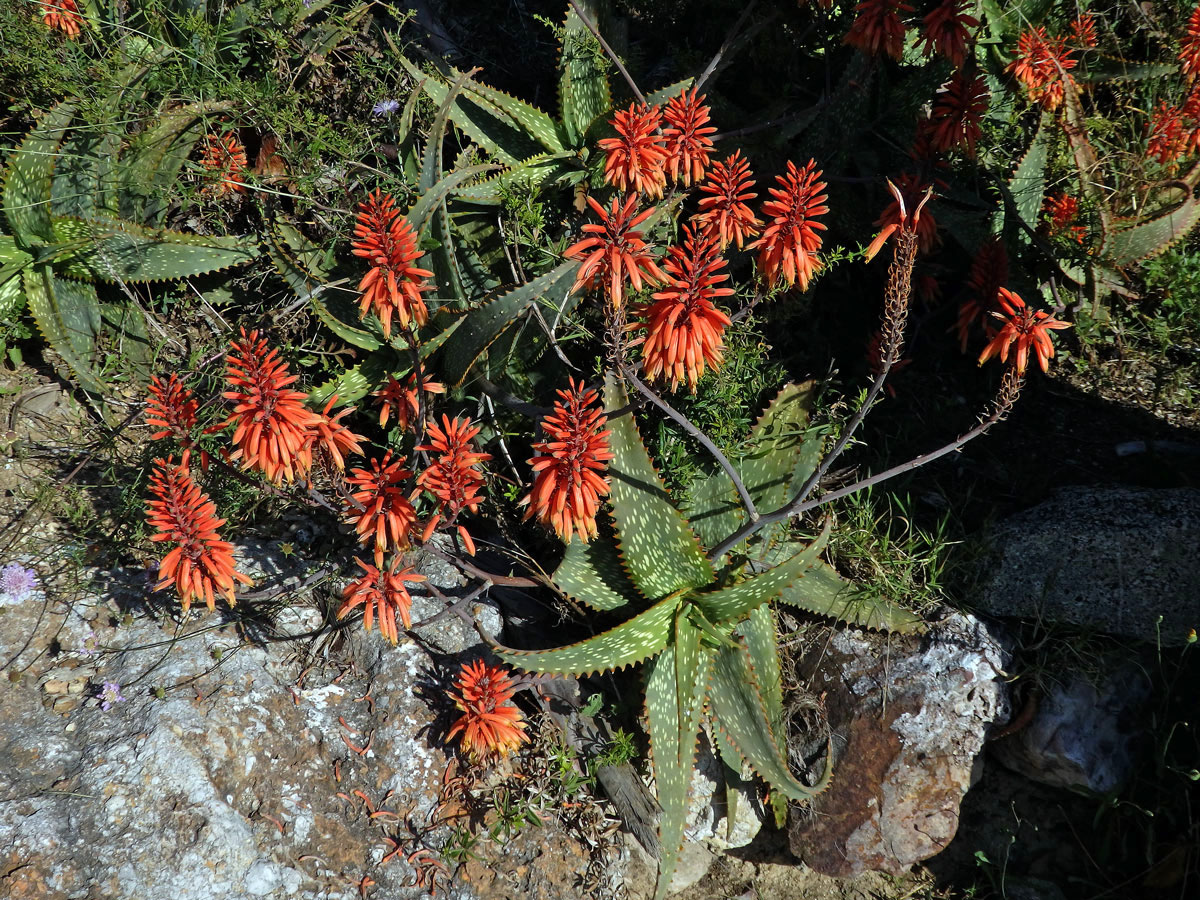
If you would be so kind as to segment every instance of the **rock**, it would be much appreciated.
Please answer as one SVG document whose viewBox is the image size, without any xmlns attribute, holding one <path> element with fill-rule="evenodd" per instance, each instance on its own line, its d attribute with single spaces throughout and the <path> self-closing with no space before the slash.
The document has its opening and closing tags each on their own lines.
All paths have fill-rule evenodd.
<svg viewBox="0 0 1200 900">
<path fill-rule="evenodd" d="M 989 725 L 1008 719 L 1009 703 L 1002 672 L 1009 656 L 989 628 L 973 617 L 953 613 L 927 637 L 905 637 L 852 630 L 835 630 L 826 649 L 808 669 L 811 691 L 823 694 L 836 751 L 832 787 L 807 810 L 793 808 L 788 827 L 792 852 L 819 873 L 848 878 L 872 869 L 900 876 L 916 863 L 940 852 L 957 832 L 959 802 L 973 782 Z"/>
<path fill-rule="evenodd" d="M 43 689 L 46 693 L 55 695 L 67 693 L 68 687 L 68 683 L 64 681 L 52 679 L 43 684 Z"/>
<path fill-rule="evenodd" d="M 1190 629 L 1200 629 L 1200 567 L 1196 566 L 1196 548 L 1200 546 L 1200 490 L 1072 487 L 1060 490 L 1051 499 L 1000 524 L 990 536 L 998 558 L 988 565 L 988 578 L 977 601 L 979 608 L 997 616 L 1035 617 L 1175 647 L 1186 643 Z"/>
<path fill-rule="evenodd" d="M 1080 672 L 1061 673 L 1030 701 L 1037 706 L 1028 725 L 996 741 L 991 748 L 993 755 L 1008 768 L 1038 782 L 1054 786 L 1084 788 L 1104 795 L 1126 781 L 1133 771 L 1136 740 L 1145 733 L 1141 710 L 1151 691 L 1151 683 L 1139 666 L 1129 663 L 1114 666 L 1110 674 L 1097 684 Z"/>
<path fill-rule="evenodd" d="M 691 799 L 685 835 L 690 841 L 705 841 L 722 850 L 743 847 L 751 843 L 761 829 L 767 815 L 760 801 L 753 779 L 742 780 L 735 786 L 738 793 L 732 836 L 728 829 L 724 768 L 720 759 L 713 751 L 706 734 L 702 734 L 699 743 L 691 789 Z"/>
</svg>

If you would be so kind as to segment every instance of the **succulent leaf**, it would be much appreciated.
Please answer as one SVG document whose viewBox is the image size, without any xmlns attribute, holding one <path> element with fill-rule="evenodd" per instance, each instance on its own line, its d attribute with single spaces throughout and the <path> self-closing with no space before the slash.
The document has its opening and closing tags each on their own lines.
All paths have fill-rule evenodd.
<svg viewBox="0 0 1200 900">
<path fill-rule="evenodd" d="M 657 599 L 682 590 L 712 584 L 715 574 L 691 528 L 671 502 L 645 448 L 631 412 L 609 419 L 610 445 L 614 458 L 610 465 L 610 500 L 622 558 L 633 582 L 646 598 Z M 605 408 L 611 411 L 628 406 L 628 398 L 623 384 L 610 371 L 605 378 Z"/>
<path fill-rule="evenodd" d="M 597 41 L 572 7 L 566 18 L 559 61 L 559 100 L 564 142 L 570 148 L 581 148 L 591 124 L 612 111 L 612 98 L 607 74 L 608 64 Z M 592 21 L 596 21 L 596 4 L 592 2 L 581 2 Z"/>
<path fill-rule="evenodd" d="M 42 265 L 32 268 L 26 268 L 23 273 L 23 285 L 29 308 L 42 335 L 68 366 L 75 379 L 85 390 L 99 394 L 107 392 L 107 387 L 93 367 L 94 339 L 100 327 L 100 310 L 95 288 L 90 284 L 57 279 L 49 265 Z"/>
<path fill-rule="evenodd" d="M 736 621 L 758 607 L 774 598 L 804 579 L 808 570 L 814 566 L 828 539 L 832 522 L 827 520 L 821 534 L 807 548 L 767 571 L 754 575 L 737 584 L 706 593 L 695 594 L 694 600 L 714 622 L 727 622 Z"/>
<path fill-rule="evenodd" d="M 9 228 L 20 246 L 25 247 L 53 240 L 50 204 L 53 173 L 59 150 L 75 113 L 76 104 L 65 102 L 57 105 L 44 116 L 15 150 L 9 163 L 3 189 L 3 207 Z"/>
<path fill-rule="evenodd" d="M 1016 214 L 1032 230 L 1037 228 L 1039 215 L 1042 207 L 1045 184 L 1045 170 L 1055 125 L 1054 114 L 1043 111 L 1036 131 L 1029 147 L 1008 181 L 1007 186 Z"/>
<path fill-rule="evenodd" d="M 1116 229 L 1110 232 L 1101 252 L 1106 261 L 1118 267 L 1124 267 L 1152 257 L 1166 251 L 1173 244 L 1187 235 L 1200 219 L 1200 203 L 1190 190 L 1185 199 L 1176 207 L 1163 215 L 1141 221 L 1131 227 Z"/>
<path fill-rule="evenodd" d="M 526 102 L 478 81 L 472 80 L 467 84 L 467 91 L 491 107 L 497 112 L 507 116 L 520 126 L 524 133 L 538 141 L 547 152 L 553 154 L 567 153 L 568 149 L 560 140 L 555 122 L 548 114 Z"/>
<path fill-rule="evenodd" d="M 831 566 L 819 561 L 806 573 L 804 578 L 785 589 L 779 596 L 780 601 L 807 611 L 815 615 L 832 618 L 858 627 L 904 634 L 921 633 L 928 627 L 918 615 L 881 597 L 870 595 L 841 578 Z"/>
<path fill-rule="evenodd" d="M 443 177 L 419 197 L 410 209 L 406 216 L 409 223 L 418 234 L 424 234 L 429 222 L 448 195 L 452 194 L 464 182 L 498 168 L 490 163 L 457 170 Z"/>
<path fill-rule="evenodd" d="M 622 567 L 617 546 L 608 536 L 602 535 L 589 542 L 573 541 L 567 545 L 563 559 L 553 576 L 553 582 L 563 592 L 597 610 L 613 610 L 630 604 L 637 606 L 644 602 Z"/>
<path fill-rule="evenodd" d="M 505 191 L 515 184 L 527 184 L 536 193 L 547 183 L 552 183 L 570 172 L 579 171 L 579 163 L 575 153 L 551 155 L 538 155 L 524 161 L 487 180 L 458 188 L 453 193 L 458 199 L 474 203 L 493 205 L 501 203 Z"/>
<path fill-rule="evenodd" d="M 534 651 L 516 650 L 493 644 L 494 651 L 506 662 L 532 672 L 581 676 L 618 669 L 641 662 L 659 653 L 671 640 L 676 612 L 681 602 L 675 597 L 668 597 L 628 621 L 596 636 L 577 643 L 554 649 Z"/>
<path fill-rule="evenodd" d="M 362 362 L 344 370 L 337 376 L 326 381 L 309 391 L 309 403 L 319 407 L 323 406 L 333 395 L 337 395 L 337 405 L 342 406 L 359 401 L 383 382 L 389 373 L 395 371 L 397 353 L 388 346 L 369 354 Z M 409 370 L 395 374 L 399 378 Z"/>
</svg>

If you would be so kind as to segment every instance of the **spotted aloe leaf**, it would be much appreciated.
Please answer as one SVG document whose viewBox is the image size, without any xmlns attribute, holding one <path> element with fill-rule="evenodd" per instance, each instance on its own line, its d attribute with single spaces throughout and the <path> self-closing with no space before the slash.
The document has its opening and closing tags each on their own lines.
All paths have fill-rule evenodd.
<svg viewBox="0 0 1200 900">
<path fill-rule="evenodd" d="M 712 674 L 711 705 L 714 721 L 743 760 L 776 790 L 793 800 L 802 801 L 811 799 L 823 790 L 828 782 L 829 764 L 827 759 L 826 777 L 812 788 L 797 780 L 789 769 L 782 735 L 776 735 L 772 729 L 759 680 L 751 661 L 748 649 L 743 641 L 740 647 L 720 647 L 715 652 Z"/>
<path fill-rule="evenodd" d="M 752 429 L 743 455 L 732 462 L 759 511 L 767 511 L 781 507 L 790 497 L 793 490 L 806 480 L 817 464 L 821 441 L 806 430 L 815 389 L 815 382 L 786 385 L 767 407 Z M 742 526 L 746 513 L 730 479 L 722 470 L 701 478 L 692 490 L 686 509 L 691 523 L 705 547 L 713 547 Z"/>
<path fill-rule="evenodd" d="M 1045 191 L 1045 172 L 1050 146 L 1056 131 L 1056 123 L 1053 114 L 1043 111 L 1036 131 L 1029 147 L 1007 182 L 1007 190 L 1015 213 L 1031 230 L 1036 229 Z"/>
<path fill-rule="evenodd" d="M 18 247 L 15 238 L 0 233 L 0 318 L 11 318 L 19 314 L 24 307 L 26 300 L 22 285 L 21 274 L 25 267 L 33 261 L 33 257 Z"/>
<path fill-rule="evenodd" d="M 710 592 L 696 595 L 696 602 L 711 620 L 723 622 L 736 621 L 777 596 L 803 579 L 809 569 L 815 565 L 828 540 L 831 522 L 827 521 L 821 535 L 805 549 L 766 571 L 752 576 L 737 584 Z"/>
<path fill-rule="evenodd" d="M 573 149 L 582 146 L 588 131 L 597 120 L 611 112 L 612 98 L 607 74 L 609 65 L 598 42 L 572 7 L 568 12 L 564 26 L 559 62 L 559 92 L 560 114 L 564 143 Z M 582 0 L 581 5 L 591 21 L 596 22 L 596 3 Z"/>
<path fill-rule="evenodd" d="M 659 871 L 655 900 L 663 900 L 668 893 L 683 844 L 698 736 L 712 653 L 701 646 L 698 632 L 688 624 L 687 617 L 681 613 L 677 618 L 677 624 L 683 631 L 674 643 L 657 656 L 648 668 L 645 695 L 646 718 L 656 789 L 662 813 L 659 826 L 660 850 Z"/>
<path fill-rule="evenodd" d="M 1112 265 L 1123 267 L 1155 256 L 1166 251 L 1173 244 L 1185 237 L 1200 221 L 1200 203 L 1190 190 L 1182 201 L 1168 212 L 1123 228 L 1115 227 L 1109 234 L 1101 249 L 1102 256 Z"/>
<path fill-rule="evenodd" d="M 556 649 L 533 651 L 517 650 L 496 646 L 494 651 L 508 663 L 539 673 L 585 675 L 619 669 L 641 662 L 660 652 L 669 642 L 672 635 L 675 615 L 680 601 L 675 597 L 667 597 L 632 619 L 601 634 L 583 641 Z"/>
<path fill-rule="evenodd" d="M 563 560 L 553 575 L 553 583 L 568 595 L 597 610 L 613 610 L 628 605 L 639 605 L 644 602 L 623 568 L 616 544 L 606 536 L 600 536 L 589 542 L 573 541 L 567 545 Z"/>
<path fill-rule="evenodd" d="M 673 505 L 645 447 L 631 413 L 609 418 L 610 446 L 615 457 L 610 466 L 610 499 L 623 561 L 632 580 L 644 596 L 655 599 L 712 583 L 716 576 L 691 528 Z M 608 410 L 620 410 L 628 405 L 628 396 L 622 383 L 611 372 L 605 377 L 605 405 Z"/>
<path fill-rule="evenodd" d="M 94 367 L 95 339 L 101 326 L 100 304 L 94 287 L 89 284 L 56 278 L 49 264 L 24 269 L 23 285 L 29 309 L 42 335 L 63 360 L 81 386 L 92 393 L 101 394 L 107 392 L 107 386 Z"/>
<path fill-rule="evenodd" d="M 8 166 L 3 188 L 3 208 L 11 233 L 19 245 L 26 248 L 53 240 L 50 205 L 53 173 L 59 150 L 76 110 L 75 104 L 64 102 L 51 109 L 25 138 L 14 152 Z"/>
<path fill-rule="evenodd" d="M 550 155 L 540 154 L 524 161 L 487 180 L 457 188 L 454 192 L 456 198 L 473 203 L 495 205 L 501 203 L 505 194 L 517 185 L 525 186 L 536 192 L 545 184 L 554 182 L 572 172 L 579 171 L 579 162 L 575 152 Z"/>
<path fill-rule="evenodd" d="M 805 574 L 801 580 L 785 588 L 779 595 L 780 601 L 818 616 L 832 618 L 858 627 L 907 634 L 923 632 L 928 626 L 917 614 L 882 597 L 860 589 L 844 579 L 828 564 L 818 561 Z M 778 552 L 788 552 L 784 547 Z"/>
</svg>

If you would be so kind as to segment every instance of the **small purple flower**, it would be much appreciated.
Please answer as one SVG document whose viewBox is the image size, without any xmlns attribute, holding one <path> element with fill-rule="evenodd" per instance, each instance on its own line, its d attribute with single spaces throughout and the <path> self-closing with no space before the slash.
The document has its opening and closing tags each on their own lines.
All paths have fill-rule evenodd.
<svg viewBox="0 0 1200 900">
<path fill-rule="evenodd" d="M 389 116 L 397 112 L 400 108 L 400 104 L 398 100 L 392 99 L 386 99 L 378 102 L 374 105 L 372 111 L 375 116 Z"/>
<path fill-rule="evenodd" d="M 101 708 L 106 711 L 110 709 L 114 704 L 125 702 L 127 698 L 121 695 L 120 690 L 120 685 L 115 682 L 105 682 L 99 696 Z"/>
<path fill-rule="evenodd" d="M 7 565 L 0 571 L 0 593 L 9 603 L 17 603 L 25 601 L 37 588 L 38 583 L 36 573 L 31 569 L 14 562 Z"/>
<path fill-rule="evenodd" d="M 89 629 L 88 634 L 81 641 L 75 653 L 80 657 L 86 659 L 93 659 L 99 655 L 98 642 L 94 630 Z"/>
</svg>

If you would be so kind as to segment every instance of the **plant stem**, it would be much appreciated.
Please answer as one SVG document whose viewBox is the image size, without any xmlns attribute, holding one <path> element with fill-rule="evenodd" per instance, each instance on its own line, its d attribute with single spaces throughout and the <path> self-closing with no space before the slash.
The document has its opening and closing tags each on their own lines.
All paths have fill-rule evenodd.
<svg viewBox="0 0 1200 900">
<path fill-rule="evenodd" d="M 622 365 L 621 370 L 624 377 L 643 395 L 704 446 L 723 469 L 734 485 L 752 523 L 759 521 L 759 514 L 747 489 L 729 460 L 707 436 L 684 416 L 675 410 L 631 372 Z"/>
<path fill-rule="evenodd" d="M 647 105 L 646 99 L 619 58 L 601 34 L 596 26 L 584 12 L 575 0 L 570 0 L 570 5 L 585 26 L 597 40 L 605 52 L 616 66 L 638 100 L 643 105 Z"/>
</svg>

